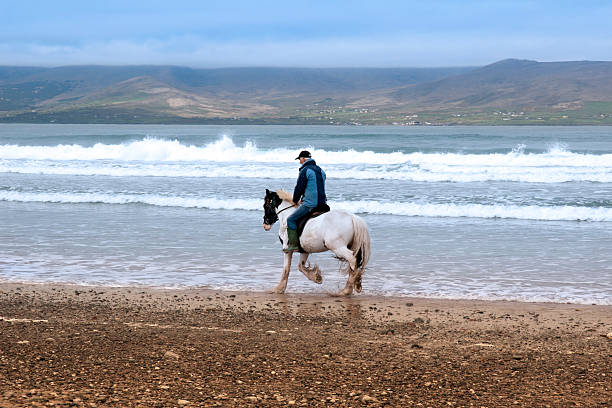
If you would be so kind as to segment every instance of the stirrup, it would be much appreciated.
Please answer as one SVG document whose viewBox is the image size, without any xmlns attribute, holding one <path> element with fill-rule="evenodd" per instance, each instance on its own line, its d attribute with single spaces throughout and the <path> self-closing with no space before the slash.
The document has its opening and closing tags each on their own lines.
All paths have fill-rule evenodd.
<svg viewBox="0 0 612 408">
<path fill-rule="evenodd" d="M 299 247 L 292 247 L 288 246 L 287 248 L 283 248 L 283 252 L 286 253 L 294 252 L 299 251 Z"/>
</svg>

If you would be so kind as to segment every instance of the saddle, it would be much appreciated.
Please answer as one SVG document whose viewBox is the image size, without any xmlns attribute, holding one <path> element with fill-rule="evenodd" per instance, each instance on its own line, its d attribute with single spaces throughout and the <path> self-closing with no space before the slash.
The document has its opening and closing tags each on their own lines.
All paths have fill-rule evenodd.
<svg viewBox="0 0 612 408">
<path fill-rule="evenodd" d="M 298 237 L 300 237 L 308 221 L 330 211 L 330 207 L 326 204 L 322 204 L 314 208 L 308 213 L 298 221 L 297 228 Z M 304 252 L 301 247 L 299 244 L 300 248 L 300 252 Z"/>
</svg>

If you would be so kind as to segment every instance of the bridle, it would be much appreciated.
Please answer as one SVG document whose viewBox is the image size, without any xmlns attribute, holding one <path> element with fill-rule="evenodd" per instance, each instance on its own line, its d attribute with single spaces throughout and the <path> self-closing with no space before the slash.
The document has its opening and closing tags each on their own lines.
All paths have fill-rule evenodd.
<svg viewBox="0 0 612 408">
<path fill-rule="evenodd" d="M 297 206 L 294 204 L 292 204 L 280 210 L 276 210 L 275 208 L 274 215 L 274 219 L 271 218 L 269 219 L 268 220 L 264 214 L 264 223 L 271 225 L 278 221 L 278 215 L 284 211 L 288 209 Z"/>
</svg>

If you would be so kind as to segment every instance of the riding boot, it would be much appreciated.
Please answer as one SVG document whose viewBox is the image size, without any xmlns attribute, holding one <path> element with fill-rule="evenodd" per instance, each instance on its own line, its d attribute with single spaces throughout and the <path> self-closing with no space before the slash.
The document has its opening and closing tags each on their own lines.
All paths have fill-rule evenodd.
<svg viewBox="0 0 612 408">
<path fill-rule="evenodd" d="M 297 231 L 298 230 L 288 229 L 288 243 L 287 247 L 282 250 L 286 253 L 287 253 L 300 250 L 299 249 L 299 239 Z"/>
</svg>

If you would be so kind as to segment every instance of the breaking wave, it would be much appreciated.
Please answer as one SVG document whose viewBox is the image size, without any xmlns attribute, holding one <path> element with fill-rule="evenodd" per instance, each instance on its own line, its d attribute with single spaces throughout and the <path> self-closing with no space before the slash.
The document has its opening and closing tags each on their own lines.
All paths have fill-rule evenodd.
<svg viewBox="0 0 612 408">
<path fill-rule="evenodd" d="M 331 201 L 330 206 L 335 209 L 341 209 L 355 213 L 423 217 L 501 218 L 514 219 L 560 221 L 583 221 L 612 222 L 612 208 L 598 207 L 554 206 L 530 206 L 467 204 L 451 204 L 367 201 Z M 0 201 L 57 203 L 76 204 L 84 203 L 95 204 L 140 204 L 165 207 L 200 208 L 219 210 L 236 210 L 261 211 L 262 199 L 229 199 L 138 194 L 71 193 L 38 193 L 11 191 L 0 191 Z"/>
<path fill-rule="evenodd" d="M 285 179 L 295 177 L 294 149 L 259 149 L 250 141 L 239 147 L 226 135 L 220 139 L 204 146 L 186 145 L 176 140 L 164 140 L 151 138 L 120 144 L 96 144 L 89 147 L 78 145 L 36 146 L 0 145 L 0 173 L 75 175 L 181 177 L 213 177 Z M 311 148 L 318 162 L 325 166 L 328 177 L 340 179 L 373 179 L 430 182 L 457 182 L 504 181 L 542 183 L 557 183 L 579 181 L 607 183 L 612 181 L 612 154 L 599 155 L 574 153 L 561 146 L 555 146 L 543 153 L 524 153 L 525 146 L 521 145 L 506 153 L 481 154 L 402 152 L 383 153 L 351 150 L 331 151 Z"/>
<path fill-rule="evenodd" d="M 282 148 L 265 150 L 259 149 L 253 142 L 247 142 L 242 146 L 238 146 L 227 136 L 222 136 L 219 140 L 202 146 L 181 144 L 178 140 L 166 140 L 146 137 L 142 140 L 119 144 L 105 144 L 99 143 L 89 147 L 79 145 L 35 146 L 7 145 L 0 146 L 0 158 L 9 159 L 64 160 L 103 160 L 126 161 L 163 162 L 248 162 L 271 163 L 295 163 L 294 158 L 296 153 L 295 149 Z M 405 155 L 400 152 L 392 153 L 358 152 L 351 149 L 339 152 L 311 149 L 318 159 L 327 163 L 363 163 L 378 164 L 401 163 L 406 161 Z"/>
<path fill-rule="evenodd" d="M 504 181 L 538 183 L 558 183 L 578 181 L 607 183 L 612 181 L 612 168 L 600 167 L 524 167 L 503 165 L 483 167 L 464 165 L 458 166 L 439 163 L 434 165 L 416 166 L 409 164 L 391 166 L 379 165 L 324 165 L 328 178 L 337 179 L 376 180 L 397 180 L 421 182 L 463 182 Z M 148 163 L 122 163 L 85 161 L 77 162 L 35 161 L 31 160 L 18 162 L 0 159 L 0 173 L 127 177 L 180 177 L 294 179 L 297 173 L 295 165 L 280 166 L 276 164 L 251 163 L 239 164 L 231 163 L 222 165 L 216 164 Z"/>
<path fill-rule="evenodd" d="M 151 138 L 120 144 L 96 144 L 89 147 L 78 145 L 36 146 L 0 145 L 0 173 L 75 175 L 183 177 L 267 178 L 274 179 L 295 178 L 295 149 L 260 149 L 250 141 L 238 147 L 229 137 L 225 136 L 217 141 L 201 146 L 183 144 L 176 140 L 164 140 Z M 426 182 L 446 182 L 510 181 L 517 182 L 552 183 L 579 181 L 612 183 L 612 154 L 585 154 L 572 152 L 561 146 L 555 146 L 542 153 L 525 153 L 523 144 L 505 153 L 473 154 L 451 153 L 396 152 L 386 153 L 353 150 L 333 151 L 311 148 L 317 161 L 323 165 L 329 177 L 339 179 L 381 179 Z"/>
</svg>

